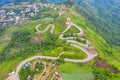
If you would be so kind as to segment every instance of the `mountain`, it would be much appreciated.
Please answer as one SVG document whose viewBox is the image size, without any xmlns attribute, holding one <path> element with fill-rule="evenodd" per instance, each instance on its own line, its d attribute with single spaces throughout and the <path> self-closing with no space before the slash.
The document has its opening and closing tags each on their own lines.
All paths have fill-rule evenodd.
<svg viewBox="0 0 120 80">
<path fill-rule="evenodd" d="M 7 2 L 14 2 L 12 3 L 21 2 L 34 2 L 39 1 L 52 3 L 63 3 L 69 1 L 67 0 L 0 0 L 0 2 L 4 3 Z"/>
<path fill-rule="evenodd" d="M 94 24 L 95 27 L 92 29 L 96 29 L 94 30 L 99 33 L 108 43 L 112 45 L 116 45 L 119 46 L 120 44 L 120 22 L 119 24 L 120 18 L 120 0 L 76 0 L 76 1 L 78 5 L 76 9 L 80 14 L 84 15 L 84 17 L 85 17 L 93 24 Z"/>
<path fill-rule="evenodd" d="M 16 18 L 20 16 L 21 17 L 20 20 L 24 20 L 22 23 L 18 25 L 4 26 L 0 28 L 0 80 L 17 80 L 12 77 L 18 78 L 18 80 L 26 80 L 30 77 L 32 79 L 37 78 L 36 80 L 40 78 L 45 80 L 49 80 L 51 79 L 55 80 L 59 77 L 64 79 L 62 80 L 74 80 L 75 76 L 77 78 L 75 80 L 88 80 L 88 76 L 90 80 L 120 80 L 120 57 L 119 59 L 120 53 L 120 28 L 119 23 L 120 19 L 119 10 L 119 0 L 68 0 L 42 0 L 43 2 L 54 3 L 59 5 L 50 5 L 43 4 L 43 7 L 33 4 L 41 0 L 11 0 L 9 1 L 0 1 L 3 2 L 9 2 L 18 3 L 23 1 L 27 2 L 31 2 L 31 4 L 27 5 L 23 3 L 24 6 L 22 8 L 22 4 L 5 5 L 9 10 L 11 6 L 12 7 L 10 11 L 7 12 L 15 11 L 19 13 L 13 16 L 10 15 L 10 18 L 16 16 Z M 24 14 L 23 11 L 28 14 L 32 11 L 33 15 L 36 7 L 38 7 L 37 11 L 36 16 L 32 17 L 21 16 L 20 15 Z M 58 71 L 58 74 L 62 74 L 59 76 L 55 76 L 56 71 Z M 47 70 L 44 76 L 42 76 L 45 68 Z M 64 6 L 58 3 L 64 3 Z M 28 18 L 25 21 L 24 18 Z M 75 63 L 77 62 L 83 62 L 81 63 Z M 18 9 L 20 9 L 20 13 Z M 8 19 L 9 21 L 9 16 Z"/>
</svg>

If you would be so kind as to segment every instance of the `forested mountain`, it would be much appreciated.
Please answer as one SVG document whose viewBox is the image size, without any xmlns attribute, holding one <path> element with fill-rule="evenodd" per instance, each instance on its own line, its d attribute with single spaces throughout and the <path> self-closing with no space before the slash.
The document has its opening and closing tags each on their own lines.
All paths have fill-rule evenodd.
<svg viewBox="0 0 120 80">
<path fill-rule="evenodd" d="M 43 0 L 41 1 L 52 3 L 63 3 L 69 1 L 67 0 Z"/>
<path fill-rule="evenodd" d="M 2 2 L 6 3 L 7 2 L 14 2 L 12 3 L 19 2 L 27 2 L 25 1 L 29 2 L 34 1 L 36 0 L 0 0 L 0 4 Z"/>
<path fill-rule="evenodd" d="M 113 45 L 120 45 L 120 21 L 119 23 L 120 19 L 120 0 L 77 0 L 77 4 L 80 6 L 77 6 L 76 10 L 85 17 L 92 23 L 93 23 L 95 27 L 94 28 L 98 33 L 102 35 L 107 42 Z"/>
<path fill-rule="evenodd" d="M 42 1 L 52 3 L 61 3 L 69 1 L 67 0 L 0 0 L 0 2 L 27 2 L 25 1 L 29 2 Z"/>
</svg>

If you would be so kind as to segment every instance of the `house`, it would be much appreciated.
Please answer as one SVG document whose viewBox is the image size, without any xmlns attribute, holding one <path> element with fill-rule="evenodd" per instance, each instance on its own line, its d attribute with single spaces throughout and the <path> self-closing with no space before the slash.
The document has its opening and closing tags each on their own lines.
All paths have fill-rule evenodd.
<svg viewBox="0 0 120 80">
<path fill-rule="evenodd" d="M 63 78 L 61 77 L 59 77 L 58 80 L 63 80 Z"/>
<path fill-rule="evenodd" d="M 3 21 L 5 19 L 6 13 L 5 15 L 5 10 L 0 10 L 0 21 Z"/>
<path fill-rule="evenodd" d="M 8 12 L 7 15 L 9 15 L 14 16 L 15 14 L 16 13 L 12 10 Z"/>
</svg>

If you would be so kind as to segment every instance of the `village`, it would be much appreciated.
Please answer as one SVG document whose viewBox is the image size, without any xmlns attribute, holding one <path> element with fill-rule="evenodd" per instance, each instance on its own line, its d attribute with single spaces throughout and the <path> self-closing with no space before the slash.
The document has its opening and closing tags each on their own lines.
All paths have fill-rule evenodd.
<svg viewBox="0 0 120 80">
<path fill-rule="evenodd" d="M 33 4 L 28 4 L 23 6 L 17 7 L 13 5 L 5 7 L 2 7 L 0 10 L 0 23 L 2 26 L 6 26 L 7 25 L 8 26 L 12 24 L 17 25 L 21 23 L 25 20 L 32 18 L 33 18 L 38 15 L 36 14 L 39 13 L 43 11 L 44 9 L 49 8 L 55 10 L 62 9 L 66 6 L 62 5 L 58 5 L 60 6 L 54 4 L 44 3 L 35 3 Z"/>
<path fill-rule="evenodd" d="M 63 80 L 60 73 L 59 72 L 57 68 L 59 63 L 54 61 L 55 62 L 47 62 L 40 59 L 35 59 L 37 60 L 30 61 L 24 64 L 22 67 L 21 72 L 20 70 L 19 74 L 22 74 L 26 76 L 27 78 L 27 80 L 51 80 L 49 79 L 54 80 Z M 12 72 L 8 74 L 9 77 L 5 80 L 12 80 L 10 79 L 18 80 L 18 78 L 15 74 L 15 71 Z M 25 75 L 27 74 L 24 74 L 26 71 L 28 76 Z M 34 72 L 34 76 L 33 74 Z M 32 73 L 29 73 L 30 72 Z"/>
</svg>

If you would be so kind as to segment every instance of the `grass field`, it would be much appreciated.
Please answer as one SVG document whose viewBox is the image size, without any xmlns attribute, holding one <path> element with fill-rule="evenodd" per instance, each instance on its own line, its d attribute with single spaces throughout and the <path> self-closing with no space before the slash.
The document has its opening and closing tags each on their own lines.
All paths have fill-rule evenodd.
<svg viewBox="0 0 120 80">
<path fill-rule="evenodd" d="M 59 71 L 61 74 L 64 80 L 94 80 L 95 77 L 93 73 L 92 74 L 92 70 L 89 66 L 82 64 L 83 65 L 71 63 L 63 63 L 65 64 L 61 64 L 59 67 Z"/>
<path fill-rule="evenodd" d="M 77 27 L 72 26 L 65 34 L 77 33 L 81 32 L 76 28 Z"/>
<path fill-rule="evenodd" d="M 20 57 L 15 59 L 14 59 L 10 61 L 7 61 L 7 60 L 2 64 L 0 64 L 0 80 L 3 80 L 8 74 L 9 73 L 12 71 L 16 71 L 15 70 L 20 61 L 22 61 L 22 58 Z"/>
</svg>

